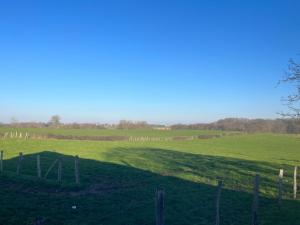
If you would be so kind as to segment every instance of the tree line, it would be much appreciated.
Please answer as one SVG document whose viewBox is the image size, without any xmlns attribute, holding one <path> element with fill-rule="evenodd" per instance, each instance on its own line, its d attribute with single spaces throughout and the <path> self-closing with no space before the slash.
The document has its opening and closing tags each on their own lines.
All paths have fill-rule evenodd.
<svg viewBox="0 0 300 225">
<path fill-rule="evenodd" d="M 211 123 L 206 123 L 188 124 L 190 125 L 182 124 L 176 124 L 171 126 L 171 129 L 188 129 L 211 130 L 235 131 L 247 132 L 259 132 L 282 133 L 300 133 L 300 119 L 273 119 L 275 120 L 267 119 L 257 119 L 235 118 L 227 118 Z"/>
<path fill-rule="evenodd" d="M 112 124 L 106 123 L 102 124 L 96 123 L 62 123 L 61 121 L 61 117 L 58 115 L 53 115 L 48 122 L 19 122 L 16 118 L 12 118 L 10 124 L 1 124 L 0 122 L 0 126 L 8 126 L 14 128 L 56 128 L 77 129 L 149 129 L 155 126 L 160 126 L 158 125 L 151 125 L 149 124 L 145 121 L 140 121 L 122 120 L 117 124 Z"/>
<path fill-rule="evenodd" d="M 107 124 L 85 123 L 62 123 L 57 119 L 51 120 L 47 123 L 37 122 L 20 123 L 2 124 L 2 126 L 7 126 L 15 128 L 55 128 L 78 129 L 157 129 L 168 128 L 174 130 L 184 129 L 203 130 L 216 130 L 229 131 L 254 132 L 286 133 L 300 133 L 300 120 L 292 118 L 288 119 L 258 119 L 236 118 L 228 118 L 219 120 L 215 122 L 209 123 L 181 124 L 175 124 L 170 126 L 162 125 L 158 125 L 150 124 L 145 121 L 138 121 L 122 120 L 117 124 Z"/>
</svg>

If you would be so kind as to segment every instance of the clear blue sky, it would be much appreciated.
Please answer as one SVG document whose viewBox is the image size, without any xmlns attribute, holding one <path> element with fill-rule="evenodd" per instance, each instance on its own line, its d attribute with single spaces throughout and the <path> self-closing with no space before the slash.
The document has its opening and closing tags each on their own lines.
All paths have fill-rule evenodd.
<svg viewBox="0 0 300 225">
<path fill-rule="evenodd" d="M 20 121 L 48 121 L 51 115 L 59 114 L 65 122 L 116 122 L 121 119 L 144 120 L 163 123 L 189 122 L 207 122 L 227 117 L 272 118 L 279 117 L 276 113 L 284 109 L 279 99 L 290 91 L 288 87 L 276 87 L 276 83 L 283 75 L 290 57 L 299 58 L 300 48 L 300 1 L 275 0 L 271 1 L 194 1 L 190 0 L 148 1 L 82 1 L 17 1 L 9 0 L 0 2 L 0 121 L 8 123 L 13 116 Z"/>
</svg>

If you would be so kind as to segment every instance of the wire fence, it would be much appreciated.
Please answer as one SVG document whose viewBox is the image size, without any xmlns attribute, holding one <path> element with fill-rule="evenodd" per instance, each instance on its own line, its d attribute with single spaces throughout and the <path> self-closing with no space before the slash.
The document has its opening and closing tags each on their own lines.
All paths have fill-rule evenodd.
<svg viewBox="0 0 300 225">
<path fill-rule="evenodd" d="M 253 194 L 252 212 L 251 213 L 252 217 L 251 224 L 256 225 L 259 223 L 258 213 L 259 215 L 259 199 L 260 195 L 268 194 L 272 193 L 277 198 L 278 206 L 281 207 L 283 198 L 290 198 L 296 200 L 297 198 L 298 185 L 297 181 L 298 175 L 298 168 L 296 165 L 293 171 L 288 171 L 287 175 L 293 174 L 292 178 L 284 179 L 285 170 L 280 169 L 278 175 L 278 180 L 276 184 L 273 183 L 268 191 L 268 188 L 273 181 L 256 174 L 252 177 L 240 180 L 236 179 L 229 180 L 224 180 L 221 178 L 214 180 L 213 185 L 216 186 L 215 197 L 214 216 L 215 214 L 215 225 L 220 225 L 220 201 L 222 189 L 226 189 L 240 191 L 248 192 Z M 140 199 L 132 200 L 127 204 L 120 207 L 119 210 L 108 213 L 99 217 L 99 221 L 100 221 L 115 217 L 141 208 L 150 207 L 150 205 L 155 205 L 155 220 L 156 225 L 165 225 L 165 192 L 163 188 L 158 188 L 155 193 L 155 198 L 151 199 Z M 54 160 L 47 169 L 46 173 L 42 176 L 40 167 L 41 161 L 39 153 L 36 157 L 36 177 L 39 179 L 47 179 L 47 175 L 57 166 L 57 177 L 56 182 L 59 183 L 62 181 L 62 162 L 60 158 Z M 80 185 L 80 160 L 79 156 L 74 156 L 74 165 L 73 169 L 74 175 L 74 181 L 75 185 Z M 24 156 L 22 152 L 20 152 L 17 159 L 15 175 L 19 176 L 25 175 L 21 172 L 24 168 L 23 166 Z M 0 151 L 0 171 L 3 175 L 5 171 L 4 159 L 4 152 Z M 125 189 L 127 190 L 131 189 L 133 190 L 137 188 L 138 184 L 136 184 L 129 186 L 116 186 L 115 188 L 119 190 Z M 34 223 L 36 225 L 43 225 L 44 221 L 42 217 L 37 217 Z M 93 192 L 90 190 L 85 193 L 92 194 L 97 194 L 97 190 Z M 207 178 L 207 183 L 212 182 L 212 179 Z M 78 193 L 84 194 L 85 192 L 79 189 Z M 290 191 L 283 191 L 287 186 Z M 195 191 L 195 193 L 199 194 L 199 191 Z M 289 196 L 285 196 L 287 192 Z M 290 181 L 288 183 L 284 181 Z M 108 203 L 106 204 L 110 205 L 112 204 Z"/>
</svg>

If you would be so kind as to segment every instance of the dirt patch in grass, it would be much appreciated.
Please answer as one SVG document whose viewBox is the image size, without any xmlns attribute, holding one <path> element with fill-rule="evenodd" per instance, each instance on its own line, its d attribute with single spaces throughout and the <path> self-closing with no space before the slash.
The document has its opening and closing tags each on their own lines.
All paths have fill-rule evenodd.
<svg viewBox="0 0 300 225">
<path fill-rule="evenodd" d="M 220 138 L 223 136 L 219 134 L 214 135 L 212 134 L 204 134 L 202 135 L 198 135 L 197 138 L 200 139 L 209 139 L 216 138 Z"/>
</svg>

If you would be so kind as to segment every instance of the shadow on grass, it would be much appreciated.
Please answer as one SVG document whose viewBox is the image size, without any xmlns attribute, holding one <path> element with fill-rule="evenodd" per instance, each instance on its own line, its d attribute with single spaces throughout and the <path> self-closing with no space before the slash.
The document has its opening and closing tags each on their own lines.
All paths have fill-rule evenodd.
<svg viewBox="0 0 300 225">
<path fill-rule="evenodd" d="M 36 154 L 25 155 L 22 164 L 21 176 L 15 176 L 17 158 L 10 159 L 3 162 L 5 171 L 0 180 L 0 224 L 10 225 L 17 224 L 31 224 L 35 217 L 39 215 L 45 218 L 45 224 L 57 225 L 86 224 L 121 225 L 154 225 L 154 192 L 157 187 L 163 187 L 166 192 L 166 224 L 179 225 L 204 225 L 214 224 L 214 199 L 216 187 L 208 183 L 214 181 L 216 177 L 223 177 L 226 182 L 230 183 L 229 178 L 234 178 L 238 181 L 251 180 L 254 171 L 266 177 L 265 183 L 269 185 L 273 182 L 271 175 L 277 171 L 276 165 L 270 164 L 260 165 L 254 162 L 221 157 L 204 156 L 161 149 L 131 149 L 115 148 L 105 155 L 107 163 L 88 159 L 80 159 L 81 187 L 74 186 L 74 157 L 52 152 L 40 152 L 43 175 L 51 163 L 57 158 L 61 158 L 63 162 L 63 181 L 61 185 L 56 184 L 57 173 L 56 166 L 49 175 L 49 181 L 40 180 L 36 179 Z M 221 225 L 250 224 L 251 214 L 252 195 L 246 191 L 231 190 L 227 188 L 222 191 L 221 208 Z M 300 201 L 284 200 L 281 210 L 278 209 L 276 201 L 266 196 L 260 198 L 260 224 L 273 225 L 293 225 L 300 221 Z M 245 187 L 250 188 L 251 184 L 246 183 Z M 71 208 L 76 205 L 76 209 Z"/>
<path fill-rule="evenodd" d="M 293 172 L 294 168 L 286 164 L 279 164 L 264 162 L 246 160 L 227 157 L 213 156 L 198 154 L 186 153 L 172 150 L 153 148 L 115 148 L 105 153 L 105 157 L 106 161 L 118 162 L 131 167 L 142 169 L 163 175 L 179 177 L 187 180 L 191 180 L 198 183 L 203 183 L 216 185 L 217 178 L 220 178 L 225 181 L 225 185 L 227 188 L 252 192 L 253 178 L 256 173 L 260 174 L 261 178 L 261 185 L 263 192 L 269 196 L 277 196 L 277 186 L 279 169 L 284 169 L 285 197 L 291 197 L 292 195 Z"/>
</svg>

